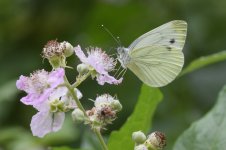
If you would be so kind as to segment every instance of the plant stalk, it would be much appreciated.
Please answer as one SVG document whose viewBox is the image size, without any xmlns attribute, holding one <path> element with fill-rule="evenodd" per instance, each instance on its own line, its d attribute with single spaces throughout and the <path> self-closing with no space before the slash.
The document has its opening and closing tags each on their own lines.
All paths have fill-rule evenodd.
<svg viewBox="0 0 226 150">
<path fill-rule="evenodd" d="M 106 145 L 104 140 L 101 134 L 99 129 L 94 129 L 94 131 L 100 142 L 102 146 L 102 149 L 104 150 L 108 150 L 108 149 L 107 145 Z"/>
<path fill-rule="evenodd" d="M 77 82 L 76 82 L 72 85 L 71 85 L 66 77 L 67 76 L 64 76 L 65 84 L 69 91 L 71 95 L 75 101 L 79 109 L 83 111 L 84 114 L 88 117 L 84 108 L 77 97 L 77 95 L 75 91 L 74 90 L 75 86 L 76 87 L 90 75 L 91 74 L 90 72 L 86 74 L 82 79 Z M 107 145 L 106 145 L 104 140 L 99 130 L 98 129 L 94 129 L 94 132 L 98 138 L 99 141 L 103 149 L 104 150 L 108 150 Z"/>
</svg>

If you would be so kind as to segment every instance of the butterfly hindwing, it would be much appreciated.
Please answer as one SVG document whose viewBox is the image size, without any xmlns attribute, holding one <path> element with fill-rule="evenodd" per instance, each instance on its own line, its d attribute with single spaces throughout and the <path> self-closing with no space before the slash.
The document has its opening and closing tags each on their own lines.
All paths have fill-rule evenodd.
<svg viewBox="0 0 226 150">
<path fill-rule="evenodd" d="M 160 87 L 165 85 L 169 83 L 176 78 L 176 77 L 180 72 L 183 66 L 184 62 L 184 56 L 181 50 L 176 47 L 171 47 L 170 50 L 167 46 L 153 45 L 151 46 L 143 47 L 131 52 L 130 55 L 131 58 L 130 63 L 127 64 L 127 67 L 145 83 L 150 86 L 155 87 Z"/>
</svg>

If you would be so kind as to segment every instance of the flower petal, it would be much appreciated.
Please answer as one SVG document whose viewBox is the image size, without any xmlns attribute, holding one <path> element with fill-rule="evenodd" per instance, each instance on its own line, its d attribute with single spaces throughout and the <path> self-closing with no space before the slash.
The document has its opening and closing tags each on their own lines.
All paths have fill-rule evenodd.
<svg viewBox="0 0 226 150">
<path fill-rule="evenodd" d="M 34 136 L 43 137 L 47 134 L 51 132 L 55 132 L 59 130 L 62 126 L 64 121 L 65 115 L 63 112 L 58 113 L 44 112 L 39 112 L 31 118 L 33 119 L 32 120 L 30 125 L 31 127 L 32 133 Z"/>
<path fill-rule="evenodd" d="M 22 75 L 20 77 L 16 82 L 16 87 L 20 90 L 24 90 L 25 92 L 28 78 Z"/>
<path fill-rule="evenodd" d="M 52 131 L 55 132 L 61 129 L 65 118 L 65 113 L 63 112 L 57 112 L 59 113 L 54 113 L 54 116 L 52 126 Z"/>
<path fill-rule="evenodd" d="M 98 84 L 103 85 L 106 83 L 118 85 L 119 84 L 122 82 L 123 78 L 121 78 L 118 80 L 114 78 L 115 77 L 108 75 L 110 74 L 106 74 L 102 75 L 99 75 L 97 78 Z"/>
<path fill-rule="evenodd" d="M 110 105 L 110 103 L 114 101 L 114 99 L 111 95 L 107 94 L 103 94 L 103 95 L 98 96 L 95 101 L 94 103 L 95 107 L 98 107 L 102 105 L 102 104 L 107 105 L 105 104 Z"/>
<path fill-rule="evenodd" d="M 78 99 L 81 99 L 83 96 L 79 89 L 75 88 L 74 91 L 76 91 L 76 96 L 77 94 Z"/>
<path fill-rule="evenodd" d="M 87 63 L 87 58 L 81 49 L 81 48 L 78 44 L 78 46 L 74 48 L 75 52 L 75 53 L 80 60 L 81 62 L 86 63 Z"/>
<path fill-rule="evenodd" d="M 55 88 L 56 87 L 64 82 L 64 78 L 65 72 L 63 68 L 59 68 L 54 71 L 50 72 L 48 79 L 48 83 L 50 84 L 51 88 Z"/>
<path fill-rule="evenodd" d="M 68 90 L 66 87 L 59 87 L 55 89 L 54 89 L 49 97 L 49 100 L 59 99 L 61 97 L 67 94 Z"/>
<path fill-rule="evenodd" d="M 107 72 L 104 67 L 104 64 L 100 61 L 101 57 L 101 53 L 100 56 L 98 56 L 90 54 L 87 59 L 89 65 L 90 65 L 100 74 L 106 74 Z"/>
<path fill-rule="evenodd" d="M 25 104 L 26 105 L 30 105 L 34 106 L 38 105 L 44 101 L 46 101 L 53 90 L 54 89 L 46 89 L 43 94 L 31 93 L 30 93 L 26 96 L 22 98 L 21 97 L 21 102 Z"/>
</svg>

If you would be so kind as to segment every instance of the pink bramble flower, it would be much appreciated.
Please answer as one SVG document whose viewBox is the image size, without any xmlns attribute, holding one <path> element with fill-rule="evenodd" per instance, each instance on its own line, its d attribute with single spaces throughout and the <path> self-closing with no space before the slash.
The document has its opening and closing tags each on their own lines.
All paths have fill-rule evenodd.
<svg viewBox="0 0 226 150">
<path fill-rule="evenodd" d="M 16 83 L 17 88 L 26 92 L 27 94 L 27 96 L 23 97 L 21 100 L 21 102 L 27 105 L 34 105 L 32 106 L 38 105 L 44 101 L 50 96 L 51 92 L 53 92 L 55 88 L 64 83 L 64 77 L 65 73 L 64 69 L 60 68 L 50 72 L 48 72 L 44 70 L 39 70 L 30 75 L 30 77 L 28 77 L 21 75 L 19 79 Z"/>
<path fill-rule="evenodd" d="M 21 99 L 21 102 L 27 105 L 31 105 L 38 110 L 38 113 L 32 117 L 32 120 L 30 125 L 32 132 L 34 136 L 42 137 L 51 132 L 55 132 L 59 130 L 62 126 L 64 121 L 65 116 L 65 112 L 69 111 L 71 109 L 75 109 L 76 107 L 75 101 L 73 99 L 68 93 L 68 89 L 63 85 L 64 81 L 64 76 L 65 74 L 64 69 L 60 68 L 50 72 L 43 70 L 39 70 L 34 73 L 29 77 L 24 76 L 20 76 L 19 80 L 17 80 L 16 85 L 18 89 L 25 91 L 28 95 Z M 74 89 L 79 100 L 82 96 L 81 92 L 77 89 Z"/>
<path fill-rule="evenodd" d="M 62 126 L 65 118 L 65 112 L 69 111 L 71 109 L 75 109 L 76 107 L 75 101 L 67 94 L 68 91 L 66 87 L 59 87 L 51 93 L 47 100 L 35 107 L 39 112 L 33 116 L 31 122 L 30 126 L 31 126 L 32 133 L 34 136 L 43 137 L 47 134 L 51 132 L 55 132 L 61 129 Z M 79 99 L 83 96 L 82 95 L 80 91 L 76 89 L 77 95 Z"/>
<path fill-rule="evenodd" d="M 92 48 L 87 52 L 88 54 L 88 56 L 86 56 L 79 45 L 78 46 L 74 48 L 75 52 L 75 53 L 82 63 L 88 66 L 90 71 L 94 71 L 91 73 L 92 77 L 96 77 L 98 84 L 103 85 L 106 83 L 113 84 L 119 84 L 122 82 L 122 78 L 121 78 L 118 80 L 113 77 L 114 76 L 109 75 L 109 72 L 114 70 L 115 64 L 116 66 L 116 61 L 114 61 L 114 59 L 110 57 L 104 52 L 99 48 Z"/>
</svg>

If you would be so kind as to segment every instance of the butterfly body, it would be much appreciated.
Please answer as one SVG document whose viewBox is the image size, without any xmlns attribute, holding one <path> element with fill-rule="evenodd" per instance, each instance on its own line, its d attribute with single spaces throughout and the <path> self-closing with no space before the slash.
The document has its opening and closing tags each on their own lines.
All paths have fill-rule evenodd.
<svg viewBox="0 0 226 150">
<path fill-rule="evenodd" d="M 120 47 L 118 48 L 117 49 L 118 55 L 118 59 L 120 62 L 123 68 L 127 68 L 127 65 L 131 59 L 128 53 L 129 53 L 129 49 L 124 47 Z"/>
<path fill-rule="evenodd" d="M 167 23 L 146 33 L 135 40 L 128 48 L 120 47 L 117 49 L 118 53 L 118 58 L 123 68 L 128 68 L 142 81 L 148 85 L 154 87 L 159 87 L 164 86 L 173 81 L 180 72 L 183 66 L 184 62 L 184 56 L 182 52 L 183 47 L 185 42 L 187 30 L 187 22 L 179 20 L 175 20 Z"/>
</svg>

